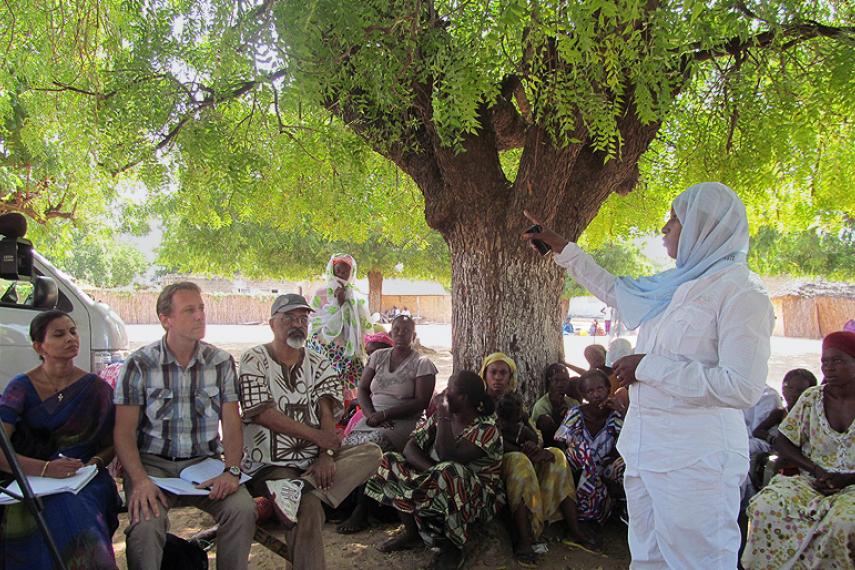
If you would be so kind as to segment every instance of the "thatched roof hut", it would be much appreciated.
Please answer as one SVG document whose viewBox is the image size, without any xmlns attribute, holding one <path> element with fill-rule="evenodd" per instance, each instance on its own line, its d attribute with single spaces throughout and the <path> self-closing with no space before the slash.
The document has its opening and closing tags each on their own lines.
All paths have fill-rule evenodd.
<svg viewBox="0 0 855 570">
<path fill-rule="evenodd" d="M 774 335 L 818 339 L 831 332 L 841 330 L 848 320 L 855 318 L 855 283 L 838 283 L 824 282 L 770 284 L 770 293 L 777 318 Z"/>
</svg>

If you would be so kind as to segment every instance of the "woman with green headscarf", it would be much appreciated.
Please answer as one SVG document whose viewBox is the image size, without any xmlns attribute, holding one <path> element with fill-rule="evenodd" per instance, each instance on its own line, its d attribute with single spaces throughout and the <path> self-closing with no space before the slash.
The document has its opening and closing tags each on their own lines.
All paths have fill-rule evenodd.
<svg viewBox="0 0 855 570">
<path fill-rule="evenodd" d="M 342 380 L 344 391 L 344 399 L 348 401 L 356 398 L 356 388 L 363 371 L 365 354 L 363 333 L 371 328 L 366 301 L 356 295 L 355 283 L 357 266 L 354 258 L 346 254 L 335 254 L 330 259 L 324 272 L 325 286 L 312 298 L 311 305 L 314 311 L 309 324 L 309 337 L 308 348 L 327 357 Z"/>
<path fill-rule="evenodd" d="M 506 439 L 502 467 L 502 475 L 513 520 L 515 545 L 515 557 L 521 564 L 534 564 L 533 542 L 539 538 L 546 524 L 564 519 L 568 528 L 568 545 L 589 548 L 593 546 L 592 539 L 580 531 L 577 520 L 575 487 L 572 472 L 562 451 L 555 448 L 543 449 L 541 435 L 528 419 L 529 424 L 538 435 L 538 445 L 528 444 L 522 446 Z M 485 382 L 488 395 L 497 403 L 505 395 L 516 391 L 518 386 L 517 368 L 513 359 L 500 351 L 489 355 L 483 361 L 480 373 Z"/>
</svg>

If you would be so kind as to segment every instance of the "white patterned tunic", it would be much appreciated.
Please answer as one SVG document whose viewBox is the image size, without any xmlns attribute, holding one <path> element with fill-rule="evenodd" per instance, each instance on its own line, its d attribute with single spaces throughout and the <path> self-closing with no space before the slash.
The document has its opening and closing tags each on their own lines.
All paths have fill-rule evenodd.
<svg viewBox="0 0 855 570">
<path fill-rule="evenodd" d="M 321 427 L 318 404 L 323 397 L 332 398 L 339 409 L 342 404 L 342 387 L 340 379 L 327 359 L 316 353 L 304 350 L 303 359 L 290 368 L 274 359 L 265 345 L 259 345 L 249 350 L 242 355 L 239 367 L 239 390 L 244 426 L 244 445 L 243 470 L 251 474 L 266 466 L 271 465 L 307 469 L 318 456 L 319 450 L 315 444 L 306 440 L 275 432 L 253 421 L 258 414 L 273 406 L 280 412 L 294 420 L 315 428 Z"/>
</svg>

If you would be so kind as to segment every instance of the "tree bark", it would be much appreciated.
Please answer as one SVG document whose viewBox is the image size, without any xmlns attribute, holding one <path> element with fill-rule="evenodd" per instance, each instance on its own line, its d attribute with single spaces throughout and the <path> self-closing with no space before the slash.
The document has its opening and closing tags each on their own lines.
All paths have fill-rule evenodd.
<svg viewBox="0 0 855 570">
<path fill-rule="evenodd" d="M 562 319 L 559 300 L 563 285 L 563 274 L 548 256 L 542 257 L 518 237 L 527 224 L 520 213 L 514 225 L 497 224 L 485 219 L 473 219 L 471 223 L 461 224 L 446 236 L 451 249 L 452 265 L 452 338 L 454 370 L 468 369 L 478 372 L 483 358 L 494 351 L 507 353 L 518 365 L 519 389 L 525 401 L 531 404 L 542 391 L 541 372 L 547 364 L 563 360 L 563 346 L 560 333 Z"/>
<path fill-rule="evenodd" d="M 383 275 L 381 271 L 374 269 L 370 269 L 367 274 L 369 291 L 368 296 L 369 312 L 372 314 L 382 312 L 382 293 Z"/>
</svg>

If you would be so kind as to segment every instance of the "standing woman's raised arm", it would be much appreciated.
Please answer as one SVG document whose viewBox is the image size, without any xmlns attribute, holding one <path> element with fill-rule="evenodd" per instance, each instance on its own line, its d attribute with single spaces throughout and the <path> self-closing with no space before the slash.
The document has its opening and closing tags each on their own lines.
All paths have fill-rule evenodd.
<svg viewBox="0 0 855 570">
<path fill-rule="evenodd" d="M 530 241 L 536 239 L 543 241 L 552 249 L 555 263 L 566 269 L 569 274 L 592 294 L 611 307 L 616 306 L 615 285 L 616 277 L 604 269 L 577 245 L 542 224 L 530 212 L 524 211 L 525 216 L 533 223 L 541 227 L 541 231 L 534 233 L 524 233 L 522 237 Z"/>
</svg>

